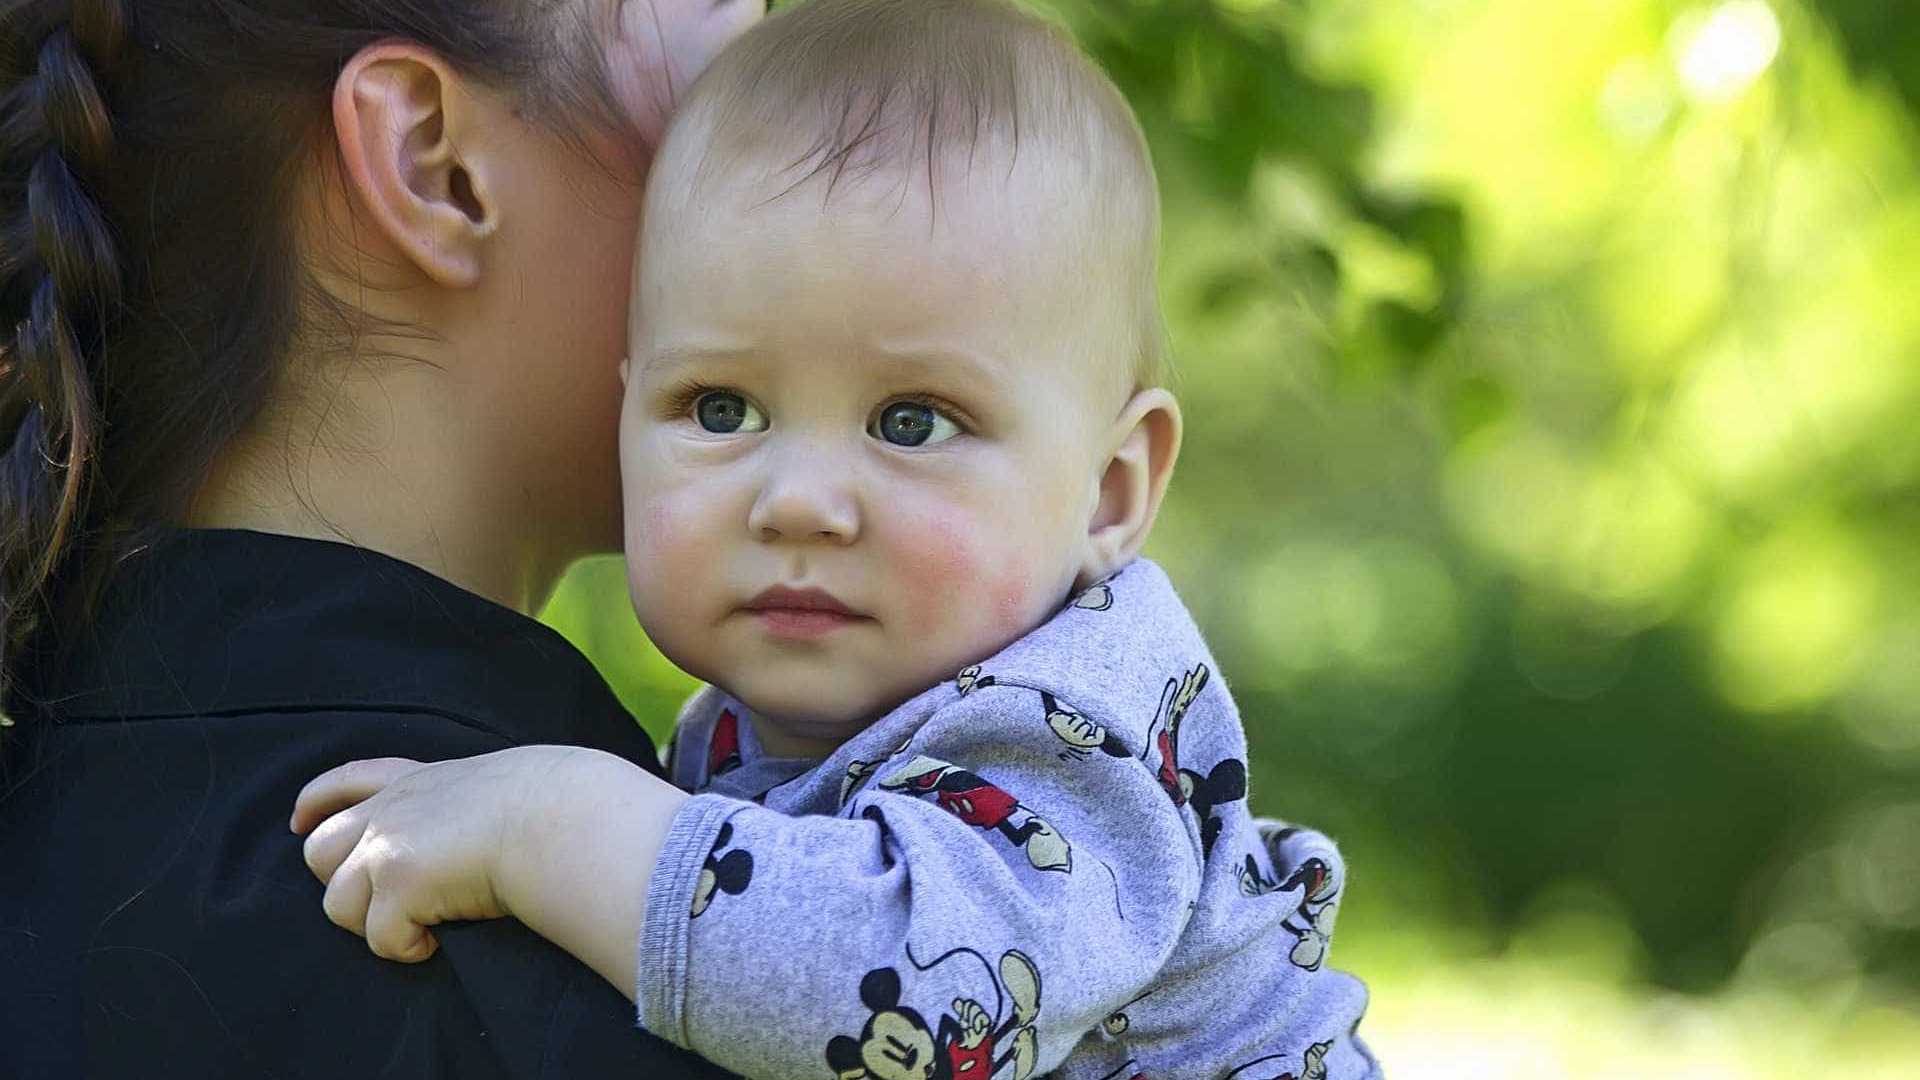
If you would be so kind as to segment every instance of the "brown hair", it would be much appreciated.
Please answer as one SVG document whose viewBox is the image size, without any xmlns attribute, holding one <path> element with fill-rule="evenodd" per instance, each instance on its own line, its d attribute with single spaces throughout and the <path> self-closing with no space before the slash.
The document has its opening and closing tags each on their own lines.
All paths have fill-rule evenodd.
<svg viewBox="0 0 1920 1080">
<path fill-rule="evenodd" d="M 1091 234 L 1088 250 L 1122 272 L 1123 350 L 1140 387 L 1159 383 L 1167 347 L 1157 292 L 1159 211 L 1154 169 L 1139 125 L 1120 91 L 1061 29 L 1007 0 L 811 0 L 771 15 L 728 49 L 688 92 L 661 159 L 688 151 L 676 142 L 698 140 L 697 179 L 739 163 L 779 155 L 788 194 L 812 181 L 823 181 L 829 199 L 837 185 L 879 175 L 910 178 L 924 172 L 925 194 L 939 214 L 939 161 L 960 159 L 970 168 L 1011 167 L 1024 152 L 1075 164 L 1084 180 L 1069 193 Z"/>
<path fill-rule="evenodd" d="M 394 37 L 419 42 L 474 77 L 522 93 L 528 110 L 564 129 L 581 115 L 614 116 L 598 62 L 586 63 L 587 17 L 560 18 L 561 0 L 0 0 L 0 465 L 0 724 L 17 700 L 23 655 L 84 609 L 115 559 L 150 530 L 178 520 L 218 454 L 253 418 L 274 390 L 284 355 L 322 311 L 350 324 L 353 314 L 318 298 L 298 255 L 291 203 L 315 151 L 327 152 L 332 87 L 345 62 L 368 44 Z"/>
</svg>

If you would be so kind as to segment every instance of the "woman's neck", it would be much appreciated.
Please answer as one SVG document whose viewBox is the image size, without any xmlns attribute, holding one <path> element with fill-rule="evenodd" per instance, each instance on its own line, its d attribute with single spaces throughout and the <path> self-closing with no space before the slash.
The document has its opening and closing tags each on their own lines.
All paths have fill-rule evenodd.
<svg viewBox="0 0 1920 1080">
<path fill-rule="evenodd" d="M 442 372 L 426 365 L 374 363 L 317 395 L 311 387 L 268 409 L 218 461 L 190 509 L 187 524 L 195 527 L 234 528 L 346 542 L 406 561 L 486 598 L 527 614 L 539 609 L 573 554 L 542 543 L 541 515 L 524 501 L 524 491 L 487 451 L 489 443 L 464 424 Z"/>
</svg>

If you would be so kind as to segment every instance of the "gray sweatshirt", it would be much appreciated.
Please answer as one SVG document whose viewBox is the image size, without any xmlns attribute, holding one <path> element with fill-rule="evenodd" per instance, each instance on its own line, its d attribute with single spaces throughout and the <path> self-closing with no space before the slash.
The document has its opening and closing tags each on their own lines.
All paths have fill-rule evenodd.
<svg viewBox="0 0 1920 1080">
<path fill-rule="evenodd" d="M 696 793 L 677 815 L 652 879 L 639 951 L 636 1001 L 643 1026 L 747 1077 L 869 1080 L 1018 1080 L 1048 1072 L 1075 1080 L 1374 1077 L 1380 1070 L 1354 1031 L 1367 1001 L 1360 982 L 1323 966 L 1345 875 L 1336 847 L 1318 832 L 1252 819 L 1247 808 L 1246 744 L 1236 708 L 1194 624 L 1160 568 L 1142 559 L 1089 591 L 1008 649 L 896 708 L 821 762 L 771 758 L 759 751 L 745 707 L 711 687 L 689 702 L 672 746 L 672 779 Z"/>
</svg>

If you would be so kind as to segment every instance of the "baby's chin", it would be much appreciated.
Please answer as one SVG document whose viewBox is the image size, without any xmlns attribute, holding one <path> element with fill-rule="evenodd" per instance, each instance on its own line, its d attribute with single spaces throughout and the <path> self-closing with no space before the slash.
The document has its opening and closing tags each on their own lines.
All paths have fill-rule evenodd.
<svg viewBox="0 0 1920 1080">
<path fill-rule="evenodd" d="M 743 692 L 721 684 L 733 696 L 748 706 L 756 715 L 780 721 L 785 726 L 813 737 L 832 738 L 842 741 L 856 734 L 905 701 L 908 697 L 885 697 L 867 694 L 807 694 L 794 692 L 791 688 L 769 691 L 757 687 Z"/>
<path fill-rule="evenodd" d="M 741 680 L 711 680 L 758 716 L 792 738 L 835 747 L 855 736 L 904 702 L 947 678 L 947 674 L 932 675 L 910 685 L 887 680 L 885 686 L 868 674 L 848 674 L 814 679 L 749 677 Z"/>
</svg>

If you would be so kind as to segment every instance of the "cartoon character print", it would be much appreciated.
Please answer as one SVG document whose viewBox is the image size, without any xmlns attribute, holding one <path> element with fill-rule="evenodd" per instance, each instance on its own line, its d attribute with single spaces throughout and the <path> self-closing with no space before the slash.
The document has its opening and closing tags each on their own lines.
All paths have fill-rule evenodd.
<svg viewBox="0 0 1920 1080">
<path fill-rule="evenodd" d="M 1229 758 L 1219 762 L 1203 777 L 1191 771 L 1180 770 L 1181 786 L 1200 821 L 1203 857 L 1210 859 L 1212 850 L 1224 826 L 1221 810 L 1225 804 L 1245 799 L 1247 792 L 1246 766 L 1241 760 Z"/>
<path fill-rule="evenodd" d="M 1041 692 L 1040 696 L 1048 727 L 1068 748 L 1061 752 L 1061 757 L 1085 760 L 1096 749 L 1111 757 L 1121 758 L 1130 756 L 1130 752 L 1117 735 L 1104 726 L 1056 699 L 1049 693 Z"/>
<path fill-rule="evenodd" d="M 1088 588 L 1077 595 L 1068 605 L 1073 608 L 1101 612 L 1110 610 L 1114 604 L 1113 592 L 1109 584 L 1104 581 Z"/>
<path fill-rule="evenodd" d="M 725 709 L 720 714 L 714 726 L 707 754 L 707 778 L 710 780 L 738 768 L 742 763 L 740 735 L 739 731 L 740 719 L 732 709 Z"/>
<path fill-rule="evenodd" d="M 1104 1037 L 1110 1040 L 1117 1039 L 1126 1034 L 1132 1028 L 1131 1019 L 1127 1011 L 1144 999 L 1152 995 L 1155 991 L 1150 989 L 1133 998 L 1124 1005 L 1110 1013 L 1102 1021 L 1099 1030 Z"/>
<path fill-rule="evenodd" d="M 1190 707 L 1210 682 L 1210 670 L 1204 662 L 1166 682 L 1156 717 L 1148 731 L 1155 733 L 1150 746 L 1159 750 L 1160 761 L 1155 775 L 1176 806 L 1191 806 L 1200 822 L 1203 856 L 1208 858 L 1225 824 L 1220 812 L 1224 805 L 1247 797 L 1247 778 L 1245 762 L 1231 758 L 1220 761 L 1204 774 L 1181 766 L 1180 745 L 1183 725 Z"/>
<path fill-rule="evenodd" d="M 1276 882 L 1262 875 L 1254 855 L 1248 854 L 1238 874 L 1242 894 L 1249 897 L 1299 890 L 1301 896 L 1297 909 L 1280 924 L 1297 939 L 1288 959 L 1295 965 L 1309 971 L 1319 970 L 1325 960 L 1337 914 L 1339 886 L 1331 867 L 1321 858 L 1308 858 L 1283 882 Z"/>
<path fill-rule="evenodd" d="M 854 760 L 849 762 L 842 784 L 839 801 L 841 806 L 845 805 L 855 789 L 876 771 L 885 759 L 875 759 L 871 760 Z"/>
<path fill-rule="evenodd" d="M 1237 876 L 1241 893 L 1248 898 L 1255 898 L 1281 890 L 1280 882 L 1266 877 L 1259 868 L 1255 856 L 1249 852 L 1244 859 L 1243 865 L 1238 869 Z"/>
<path fill-rule="evenodd" d="M 992 1080 L 996 1077 L 1024 1080 L 1032 1073 L 1037 1055 L 1037 1037 L 1032 1026 L 1040 1008 L 1041 982 L 1037 968 L 1024 953 L 1010 949 L 999 959 L 995 1008 L 1007 1007 L 1006 1017 L 998 1018 L 975 998 L 957 997 L 932 1027 L 921 1013 L 902 1004 L 901 977 L 893 967 L 870 970 L 860 984 L 861 1001 L 870 1014 L 859 1036 L 837 1035 L 830 1040 L 824 1053 L 836 1080 Z M 918 969 L 927 971 L 960 954 L 980 958 L 971 950 L 959 950 Z"/>
<path fill-rule="evenodd" d="M 956 688 L 959 696 L 965 697 L 974 690 L 999 685 L 995 676 L 983 674 L 981 665 L 975 664 L 963 669 L 956 678 Z"/>
<path fill-rule="evenodd" d="M 850 761 L 843 779 L 838 803 L 844 807 L 855 789 L 875 772 L 885 761 L 903 754 L 911 743 L 913 737 L 909 735 L 892 752 L 881 758 Z"/>
<path fill-rule="evenodd" d="M 735 896 L 743 893 L 750 883 L 753 873 L 753 856 L 746 849 L 737 849 L 721 854 L 722 849 L 728 847 L 732 840 L 733 829 L 730 822 L 722 824 L 717 834 L 715 844 L 704 862 L 697 879 L 691 909 L 691 918 L 698 918 L 709 908 L 717 892 Z"/>
<path fill-rule="evenodd" d="M 1007 792 L 971 772 L 947 762 L 922 755 L 911 759 L 905 766 L 880 781 L 881 789 L 932 796 L 935 803 L 973 827 L 998 832 L 1010 843 L 1023 850 L 1035 869 L 1071 872 L 1072 848 L 1057 830 Z"/>
<path fill-rule="evenodd" d="M 1189 796 L 1187 787 L 1181 783 L 1179 760 L 1179 742 L 1182 723 L 1189 708 L 1210 679 L 1210 672 L 1204 662 L 1177 678 L 1170 678 L 1165 686 L 1155 720 L 1148 730 L 1159 729 L 1153 741 L 1160 753 L 1160 762 L 1156 774 L 1162 786 L 1177 805 L 1186 805 Z"/>
<path fill-rule="evenodd" d="M 1327 864 L 1319 858 L 1306 859 L 1281 886 L 1282 892 L 1300 888 L 1302 897 L 1296 912 L 1281 925 L 1299 939 L 1290 954 L 1291 963 L 1313 972 L 1322 966 L 1328 950 L 1338 910 L 1339 885 Z"/>
<path fill-rule="evenodd" d="M 1277 1072 L 1267 1072 L 1283 1059 L 1284 1055 L 1272 1055 L 1241 1065 L 1227 1075 L 1227 1080 L 1319 1080 L 1327 1080 L 1328 1072 L 1324 1061 L 1332 1047 L 1332 1041 L 1310 1044 L 1303 1053 L 1301 1071 L 1297 1074 L 1291 1071 Z"/>
<path fill-rule="evenodd" d="M 1000 679 L 993 675 L 983 674 L 980 665 L 973 665 L 960 672 L 956 679 L 956 687 L 962 697 L 977 689 L 995 686 L 1012 686 L 1031 691 L 1039 696 L 1044 719 L 1049 729 L 1066 746 L 1058 755 L 1063 760 L 1086 760 L 1096 749 L 1109 756 L 1118 758 L 1130 756 L 1130 752 L 1116 733 L 1054 697 L 1050 692 L 1024 684 Z"/>
</svg>

